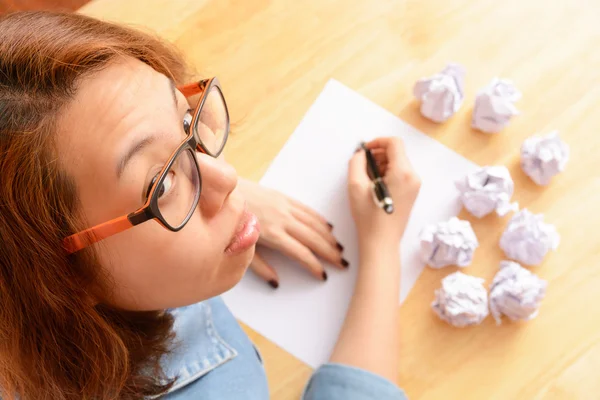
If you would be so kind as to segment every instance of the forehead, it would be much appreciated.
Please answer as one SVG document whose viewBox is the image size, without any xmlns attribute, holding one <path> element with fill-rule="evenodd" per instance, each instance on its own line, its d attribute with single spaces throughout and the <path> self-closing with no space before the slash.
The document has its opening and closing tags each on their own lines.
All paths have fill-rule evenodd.
<svg viewBox="0 0 600 400">
<path fill-rule="evenodd" d="M 136 138 L 145 133 L 160 133 L 172 130 L 177 118 L 169 79 L 142 62 L 129 58 L 124 58 L 89 76 L 80 81 L 74 98 L 61 114 L 57 143 L 59 158 L 65 169 L 73 175 L 93 175 L 99 179 L 104 177 L 98 172 L 105 169 L 114 173 L 115 165 L 122 150 L 132 143 Z"/>
</svg>

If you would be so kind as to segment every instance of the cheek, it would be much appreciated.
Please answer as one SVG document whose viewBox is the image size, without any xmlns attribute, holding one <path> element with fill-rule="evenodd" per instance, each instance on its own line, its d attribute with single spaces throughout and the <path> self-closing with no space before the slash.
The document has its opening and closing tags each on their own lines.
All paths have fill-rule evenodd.
<svg viewBox="0 0 600 400">
<path fill-rule="evenodd" d="M 218 295 L 230 289 L 241 279 L 254 253 L 254 248 L 234 256 L 228 256 L 223 251 L 226 238 L 218 226 L 203 224 L 202 217 L 193 218 L 180 232 L 170 232 L 154 221 L 150 221 L 106 240 L 101 247 L 102 259 L 115 283 L 115 298 L 110 302 L 121 307 L 129 309 L 161 309 L 189 305 Z"/>
<path fill-rule="evenodd" d="M 199 216 L 189 221 L 182 231 L 175 233 L 178 251 L 171 254 L 172 265 L 177 265 L 180 270 L 185 272 L 189 279 L 196 282 L 195 291 L 199 290 L 207 294 L 205 298 L 217 296 L 230 289 L 241 280 L 253 257 L 255 250 L 254 246 L 246 251 L 232 256 L 224 252 L 231 239 L 228 231 L 224 232 L 223 226 L 232 225 L 218 218 L 206 225 Z"/>
</svg>

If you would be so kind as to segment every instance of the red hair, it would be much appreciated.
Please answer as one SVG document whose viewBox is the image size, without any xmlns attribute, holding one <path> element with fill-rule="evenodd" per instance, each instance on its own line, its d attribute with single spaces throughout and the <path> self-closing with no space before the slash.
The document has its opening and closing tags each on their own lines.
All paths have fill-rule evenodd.
<svg viewBox="0 0 600 400">
<path fill-rule="evenodd" d="M 62 247 L 62 239 L 86 227 L 84 217 L 80 213 L 76 188 L 73 180 L 60 169 L 54 143 L 58 115 L 73 97 L 80 79 L 99 70 L 118 57 L 127 56 L 136 58 L 179 83 L 185 82 L 187 71 L 181 56 L 169 45 L 150 35 L 80 15 L 42 12 L 27 12 L 8 15 L 0 19 L 0 384 L 3 399 L 97 399 L 138 399 L 163 393 L 174 384 L 163 375 L 159 361 L 168 350 L 173 337 L 173 319 L 169 313 L 127 311 L 90 301 L 94 287 L 110 292 L 111 284 L 92 248 L 68 256 Z"/>
</svg>

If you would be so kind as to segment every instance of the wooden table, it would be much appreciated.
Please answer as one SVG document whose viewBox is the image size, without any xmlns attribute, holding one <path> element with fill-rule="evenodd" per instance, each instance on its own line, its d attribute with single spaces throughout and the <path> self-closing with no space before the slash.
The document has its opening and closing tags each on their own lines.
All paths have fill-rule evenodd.
<svg viewBox="0 0 600 400">
<path fill-rule="evenodd" d="M 549 290 L 538 318 L 528 323 L 495 325 L 490 317 L 481 326 L 459 330 L 441 323 L 429 309 L 434 290 L 450 269 L 440 271 L 426 270 L 399 311 L 401 315 L 401 371 L 398 382 L 412 399 L 600 399 L 600 213 L 600 2 L 592 0 L 409 0 L 405 1 L 333 0 L 290 1 L 268 0 L 94 0 L 81 10 L 85 14 L 150 28 L 181 47 L 202 76 L 218 75 L 224 86 L 233 117 L 238 121 L 227 155 L 242 176 L 258 180 L 330 77 L 338 79 L 459 153 L 480 164 L 507 164 L 516 182 L 516 200 L 534 212 L 544 212 L 548 221 L 555 224 L 562 236 L 561 246 L 535 272 L 549 281 Z M 447 123 L 438 126 L 423 119 L 410 92 L 415 79 L 439 71 L 448 60 L 464 64 L 467 69 L 467 105 Z M 518 105 L 522 112 L 501 135 L 490 136 L 472 131 L 469 126 L 475 92 L 495 75 L 512 79 L 525 95 Z M 519 146 L 525 138 L 536 132 L 546 132 L 558 128 L 571 149 L 571 159 L 566 171 L 547 187 L 535 186 L 519 169 Z M 311 369 L 246 327 L 265 357 L 273 399 L 298 399 Z M 477 221 L 464 213 L 460 216 L 471 220 L 481 243 L 473 264 L 464 270 L 491 280 L 503 255 L 497 244 L 508 218 L 489 217 Z"/>
</svg>

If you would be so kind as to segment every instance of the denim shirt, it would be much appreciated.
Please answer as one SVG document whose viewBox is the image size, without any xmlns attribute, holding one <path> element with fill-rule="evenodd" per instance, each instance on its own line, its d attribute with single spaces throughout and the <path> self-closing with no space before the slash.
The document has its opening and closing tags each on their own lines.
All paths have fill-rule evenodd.
<svg viewBox="0 0 600 400">
<path fill-rule="evenodd" d="M 184 307 L 169 310 L 175 318 L 176 341 L 170 354 L 162 359 L 162 366 L 168 377 L 180 376 L 171 390 L 161 398 L 167 400 L 262 400 L 269 399 L 268 385 L 260 354 L 239 325 L 222 300 L 219 297 Z M 322 366 L 314 372 L 304 391 L 302 400 L 406 400 L 405 395 L 396 385 L 384 378 L 364 370 L 339 364 L 330 363 Z"/>
</svg>

